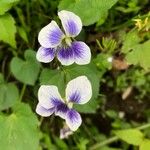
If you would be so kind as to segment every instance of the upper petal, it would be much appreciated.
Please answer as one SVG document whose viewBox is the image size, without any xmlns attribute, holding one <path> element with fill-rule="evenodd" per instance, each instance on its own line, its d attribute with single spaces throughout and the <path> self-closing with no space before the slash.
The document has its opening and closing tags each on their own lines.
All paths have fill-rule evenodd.
<svg viewBox="0 0 150 150">
<path fill-rule="evenodd" d="M 58 11 L 58 15 L 62 23 L 64 29 L 67 36 L 72 37 L 73 37 L 77 36 L 80 32 L 82 28 L 82 22 L 80 18 L 80 17 L 73 13 L 69 11 L 63 10 L 59 12 Z"/>
<path fill-rule="evenodd" d="M 91 99 L 92 95 L 92 89 L 91 84 L 87 77 L 85 76 L 80 76 L 72 80 L 67 84 L 66 91 L 66 95 L 67 101 L 68 101 L 80 104 L 84 104 L 86 103 Z"/>
<path fill-rule="evenodd" d="M 72 48 L 74 51 L 74 55 L 75 63 L 79 64 L 80 65 L 84 65 L 90 63 L 91 57 L 91 52 L 89 47 L 83 42 L 73 42 L 72 44 Z"/>
<path fill-rule="evenodd" d="M 52 85 L 43 85 L 39 88 L 38 95 L 38 99 L 41 106 L 47 109 L 49 109 L 56 106 L 58 101 L 61 101 L 62 99 L 60 95 L 57 87 Z"/>
<path fill-rule="evenodd" d="M 44 117 L 47 117 L 54 113 L 55 109 L 53 108 L 47 109 L 43 107 L 38 103 L 37 107 L 36 108 L 36 113 Z"/>
<path fill-rule="evenodd" d="M 44 47 L 47 48 L 53 48 L 59 45 L 61 42 L 64 36 L 63 32 L 61 30 L 55 21 L 50 21 L 52 22 L 47 25 L 48 26 L 43 27 L 39 33 L 38 38 L 39 43 Z"/>
<path fill-rule="evenodd" d="M 57 57 L 59 61 L 60 61 L 62 65 L 67 65 L 65 66 L 70 65 L 74 63 L 74 52 L 71 46 L 69 47 L 70 46 L 66 47 L 60 47 L 58 50 L 58 52 Z"/>
<path fill-rule="evenodd" d="M 66 117 L 66 123 L 72 131 L 76 131 L 79 127 L 81 125 L 82 121 L 81 117 L 79 113 L 73 109 L 71 109 L 67 112 Z"/>
<path fill-rule="evenodd" d="M 39 62 L 43 62 L 46 63 L 50 62 L 54 59 L 55 53 L 55 49 L 53 48 L 48 48 L 40 47 L 37 52 L 36 57 Z"/>
</svg>

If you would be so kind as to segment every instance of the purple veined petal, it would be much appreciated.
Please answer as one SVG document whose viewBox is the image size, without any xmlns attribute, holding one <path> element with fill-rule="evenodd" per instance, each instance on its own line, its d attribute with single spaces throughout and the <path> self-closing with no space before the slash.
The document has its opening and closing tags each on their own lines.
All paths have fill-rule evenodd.
<svg viewBox="0 0 150 150">
<path fill-rule="evenodd" d="M 57 105 L 58 101 L 61 101 L 62 99 L 60 95 L 57 87 L 52 85 L 43 85 L 39 88 L 38 93 L 38 99 L 41 106 L 47 109 L 49 109 L 55 107 Z"/>
<path fill-rule="evenodd" d="M 66 47 L 59 47 L 58 50 L 57 57 L 59 61 L 60 61 L 62 65 L 66 65 L 66 66 L 70 65 L 74 63 L 74 52 L 71 46 L 69 47 L 70 46 Z"/>
<path fill-rule="evenodd" d="M 64 103 L 59 101 L 57 104 L 55 111 L 55 115 L 61 117 L 63 119 L 67 118 L 66 117 L 66 113 L 67 113 L 69 109 L 67 105 Z"/>
<path fill-rule="evenodd" d="M 67 84 L 66 91 L 66 97 L 67 101 L 68 101 L 79 104 L 84 104 L 86 103 L 91 99 L 92 95 L 92 89 L 91 84 L 87 77 L 85 76 L 80 76 L 72 80 Z"/>
<path fill-rule="evenodd" d="M 53 114 L 55 110 L 54 108 L 47 109 L 43 107 L 38 103 L 37 107 L 36 108 L 36 113 L 40 115 L 40 116 L 47 117 Z"/>
<path fill-rule="evenodd" d="M 80 32 L 82 28 L 82 22 L 80 18 L 80 17 L 73 13 L 69 11 L 63 10 L 59 12 L 58 11 L 58 15 L 62 23 L 64 29 L 67 36 L 72 37 L 73 37 L 77 36 Z"/>
<path fill-rule="evenodd" d="M 55 49 L 53 48 L 48 48 L 40 47 L 37 52 L 36 57 L 36 58 L 39 62 L 43 62 L 46 63 L 50 62 L 54 59 L 55 53 Z"/>
<path fill-rule="evenodd" d="M 89 47 L 83 42 L 73 42 L 72 44 L 72 48 L 74 51 L 74 55 L 75 63 L 80 64 L 78 65 L 82 65 L 89 64 L 91 59 L 91 52 Z"/>
<path fill-rule="evenodd" d="M 76 131 L 79 127 L 81 125 L 82 121 L 80 114 L 76 111 L 72 109 L 71 109 L 67 112 L 66 117 L 66 123 L 72 131 Z"/>
<path fill-rule="evenodd" d="M 47 25 L 48 26 L 43 27 L 39 33 L 38 38 L 39 43 L 44 47 L 47 48 L 53 48 L 58 46 L 61 42 L 64 36 L 63 32 L 61 30 L 55 21 L 50 21 L 52 22 Z"/>
</svg>

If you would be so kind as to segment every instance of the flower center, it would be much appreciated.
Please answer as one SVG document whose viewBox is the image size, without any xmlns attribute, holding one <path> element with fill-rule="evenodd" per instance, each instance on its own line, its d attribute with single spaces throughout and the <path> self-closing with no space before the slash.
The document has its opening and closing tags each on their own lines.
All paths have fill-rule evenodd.
<svg viewBox="0 0 150 150">
<path fill-rule="evenodd" d="M 72 42 L 71 38 L 66 36 L 65 36 L 63 40 L 62 39 L 62 44 L 67 47 L 69 46 L 70 47 Z"/>
<path fill-rule="evenodd" d="M 66 37 L 65 40 L 66 44 L 69 46 L 71 46 L 72 41 L 70 37 Z"/>
<path fill-rule="evenodd" d="M 70 108 L 74 107 L 73 106 L 73 103 L 72 102 L 68 102 L 67 106 Z"/>
<path fill-rule="evenodd" d="M 71 101 L 67 101 L 64 97 L 63 100 L 64 102 L 68 107 L 69 108 L 71 109 L 73 107 L 73 103 Z"/>
</svg>

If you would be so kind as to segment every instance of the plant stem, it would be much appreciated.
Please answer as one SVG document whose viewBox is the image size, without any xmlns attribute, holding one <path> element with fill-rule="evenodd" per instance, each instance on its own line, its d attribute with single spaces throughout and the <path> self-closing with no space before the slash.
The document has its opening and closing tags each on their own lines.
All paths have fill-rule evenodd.
<svg viewBox="0 0 150 150">
<path fill-rule="evenodd" d="M 137 129 L 142 130 L 150 127 L 150 123 L 146 123 L 148 124 L 145 124 L 136 128 Z"/>
<path fill-rule="evenodd" d="M 25 83 L 22 88 L 21 93 L 19 99 L 19 101 L 21 101 L 25 92 L 26 87 Z"/>
<path fill-rule="evenodd" d="M 90 147 L 89 150 L 95 150 L 106 145 L 112 143 L 118 140 L 119 138 L 117 136 L 114 136 L 108 139 L 103 141 L 102 142 L 98 143 L 93 146 Z M 135 129 L 142 130 L 150 127 L 150 123 L 145 124 L 136 128 Z M 133 128 L 134 129 L 134 128 Z"/>
</svg>

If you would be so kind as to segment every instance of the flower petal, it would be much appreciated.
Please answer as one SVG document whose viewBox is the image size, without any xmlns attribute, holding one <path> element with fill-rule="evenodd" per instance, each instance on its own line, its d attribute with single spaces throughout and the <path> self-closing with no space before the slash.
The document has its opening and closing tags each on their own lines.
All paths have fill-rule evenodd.
<svg viewBox="0 0 150 150">
<path fill-rule="evenodd" d="M 59 101 L 59 104 L 58 102 L 55 110 L 55 115 L 60 117 L 64 119 L 66 118 L 66 113 L 67 113 L 69 109 L 67 105 Z"/>
<path fill-rule="evenodd" d="M 55 49 L 53 48 L 48 48 L 40 47 L 37 52 L 36 57 L 39 62 L 43 62 L 46 63 L 50 62 L 54 59 L 55 53 Z"/>
<path fill-rule="evenodd" d="M 72 48 L 73 47 L 68 47 L 70 46 L 66 47 L 62 47 L 58 49 L 58 52 L 57 57 L 59 61 L 60 61 L 62 65 L 67 65 L 65 66 L 70 65 L 74 63 L 74 52 Z"/>
<path fill-rule="evenodd" d="M 71 135 L 73 134 L 73 131 L 71 130 L 70 129 L 68 126 L 63 128 L 60 130 L 60 139 L 65 139 L 66 137 L 66 139 Z"/>
<path fill-rule="evenodd" d="M 52 85 L 48 86 L 50 85 L 42 85 L 39 89 L 38 94 L 38 98 L 40 105 L 46 109 L 49 109 L 55 107 L 57 105 L 58 101 L 61 101 L 62 99 L 60 95 L 57 87 Z"/>
<path fill-rule="evenodd" d="M 43 107 L 38 103 L 38 104 L 36 108 L 36 113 L 40 115 L 40 116 L 47 117 L 54 113 L 55 109 L 54 108 L 46 109 Z"/>
<path fill-rule="evenodd" d="M 58 15 L 62 23 L 64 29 L 67 36 L 72 37 L 73 37 L 77 36 L 80 32 L 82 28 L 82 23 L 80 17 L 73 13 L 69 11 L 63 10 L 59 12 L 58 11 Z"/>
<path fill-rule="evenodd" d="M 79 64 L 80 65 L 84 65 L 90 63 L 91 57 L 91 52 L 89 47 L 83 42 L 73 42 L 72 44 L 72 48 L 74 51 L 74 55 L 75 63 Z"/>
<path fill-rule="evenodd" d="M 61 42 L 64 36 L 63 32 L 61 30 L 55 21 L 50 21 L 52 22 L 48 24 L 48 25 L 41 29 L 41 31 L 39 33 L 38 40 L 41 45 L 46 48 L 53 48 L 59 45 Z"/>
<path fill-rule="evenodd" d="M 80 104 L 84 104 L 86 103 L 91 99 L 92 95 L 92 89 L 91 84 L 87 77 L 85 76 L 80 76 L 72 80 L 67 84 L 66 91 L 66 95 L 67 101 L 68 101 Z"/>
<path fill-rule="evenodd" d="M 72 109 L 71 109 L 67 112 L 66 117 L 66 123 L 72 131 L 76 131 L 79 127 L 81 125 L 82 121 L 80 114 L 76 111 Z"/>
</svg>

